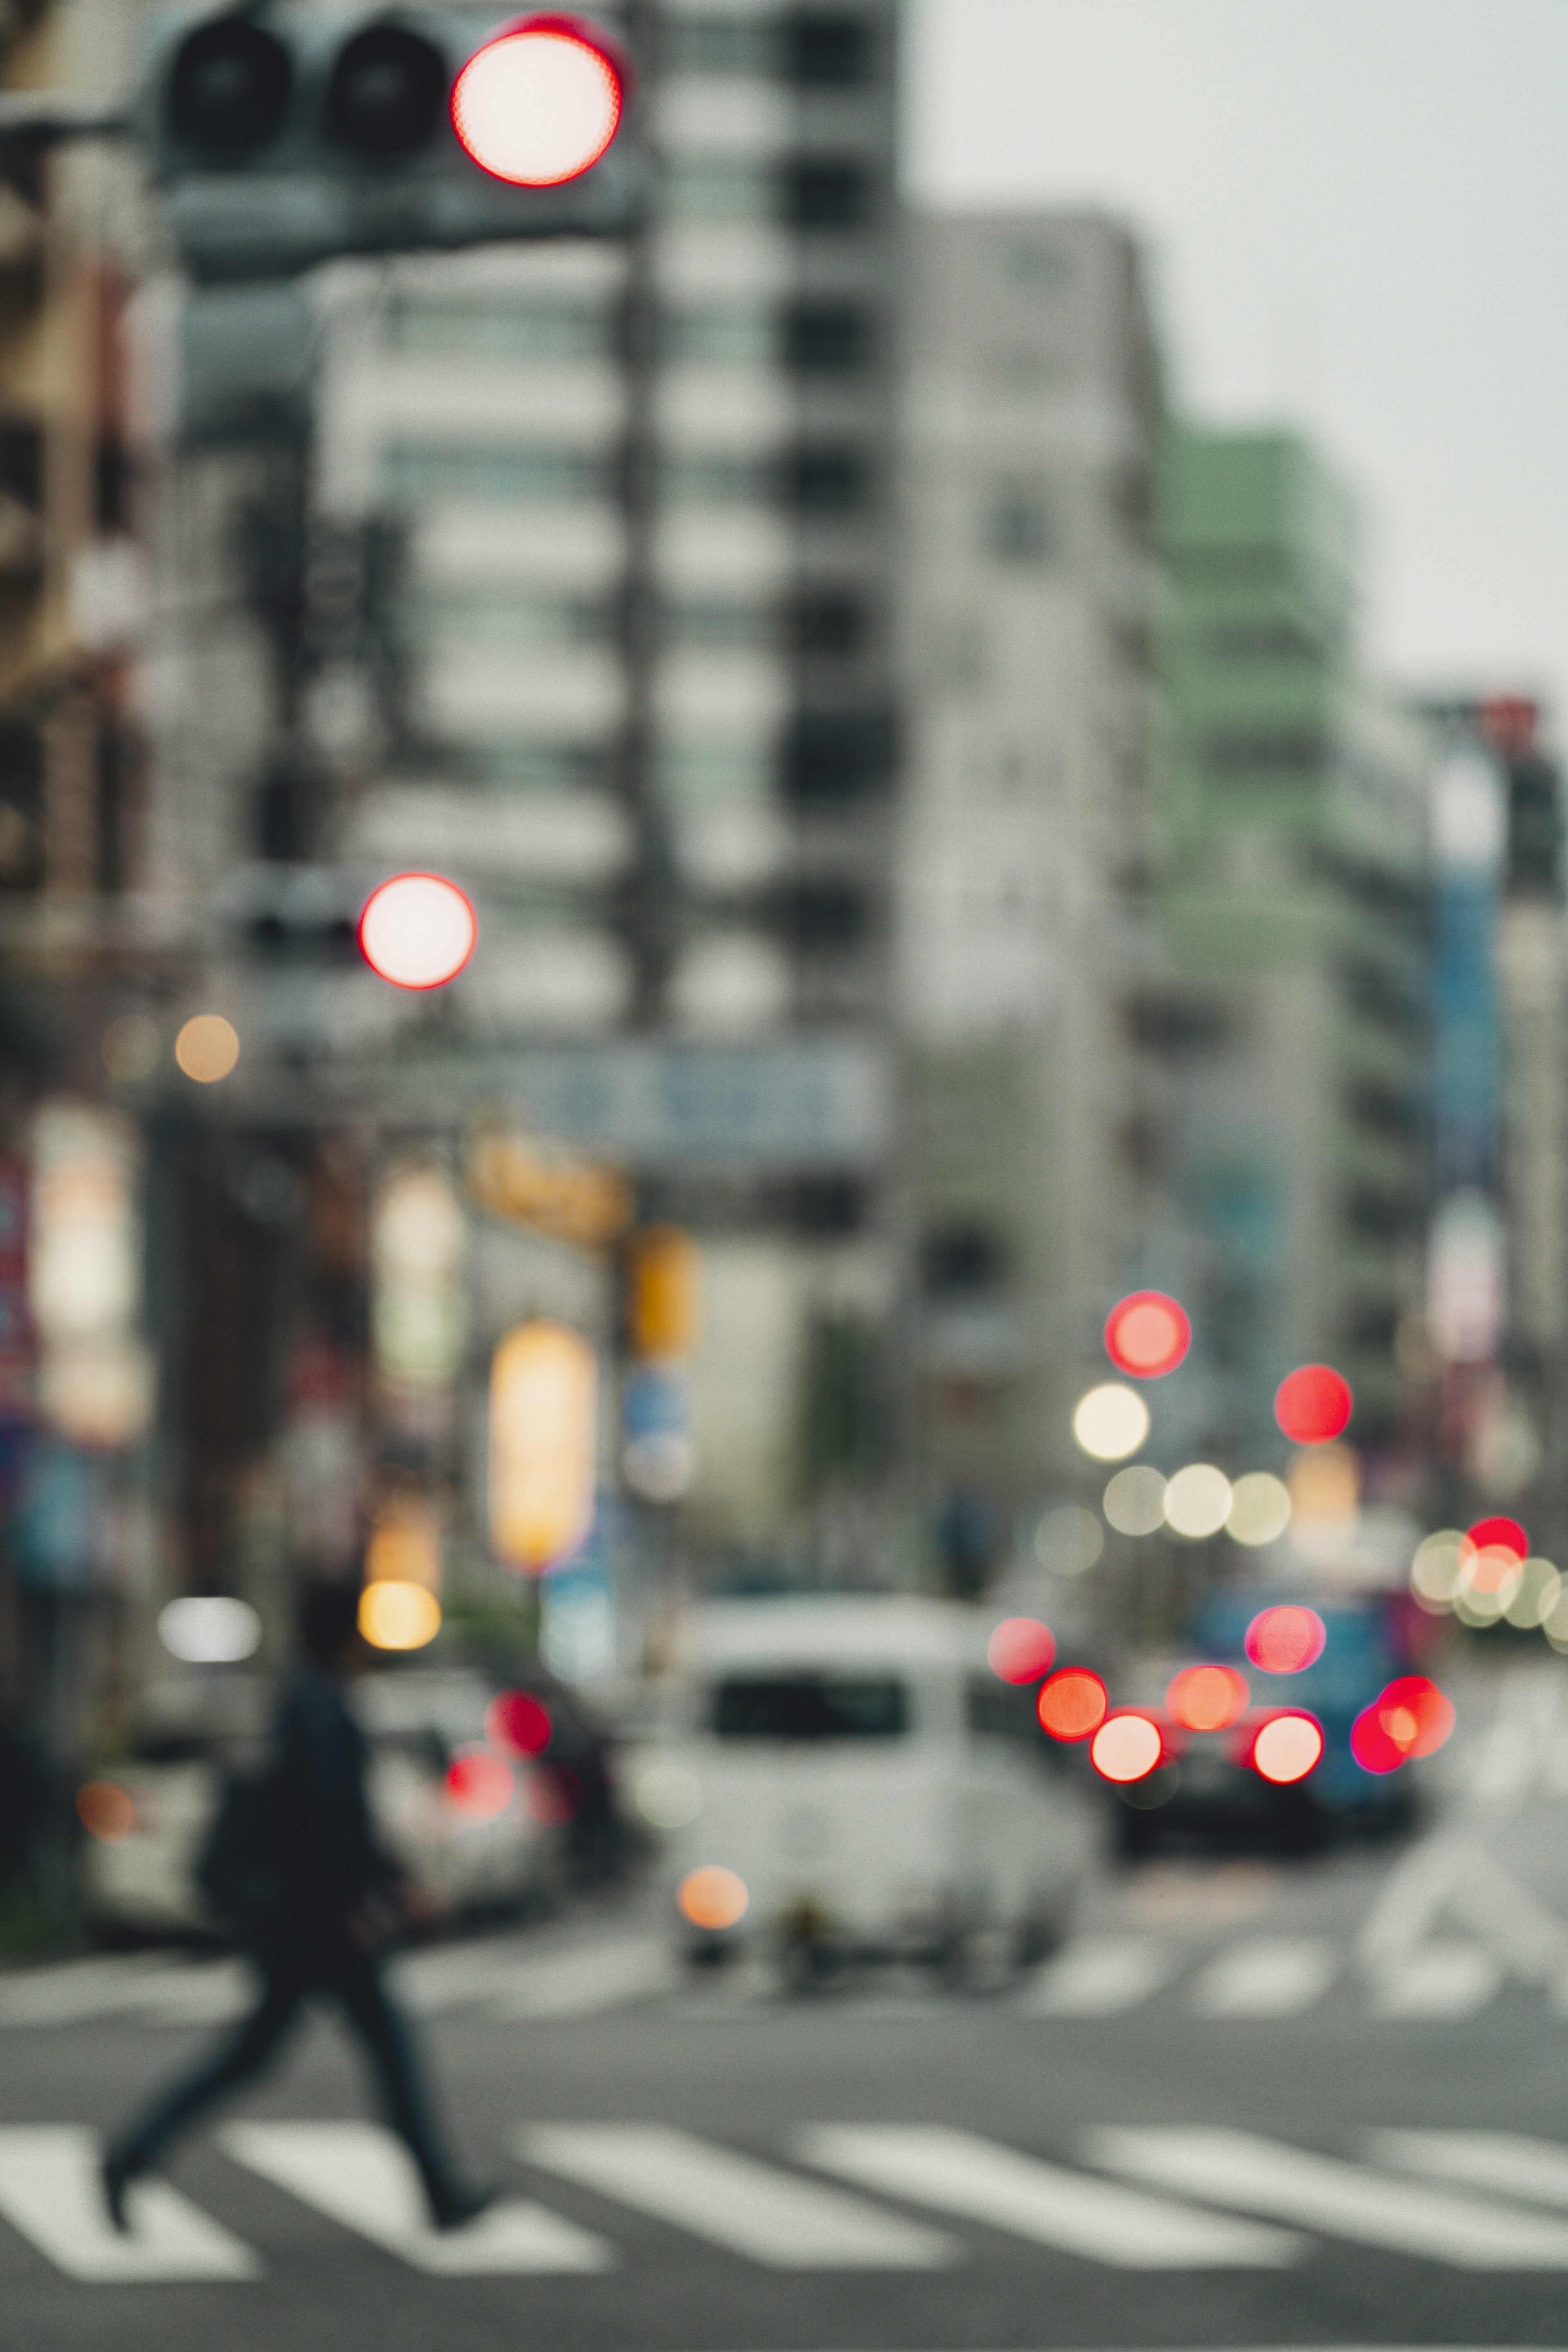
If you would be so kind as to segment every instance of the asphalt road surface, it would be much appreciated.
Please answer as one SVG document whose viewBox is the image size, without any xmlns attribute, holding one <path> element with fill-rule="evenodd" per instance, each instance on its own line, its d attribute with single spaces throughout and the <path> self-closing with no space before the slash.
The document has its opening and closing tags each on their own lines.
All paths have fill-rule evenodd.
<svg viewBox="0 0 1568 2352">
<path fill-rule="evenodd" d="M 114 1957 L 0 1979 L 0 2341 L 36 2352 L 1010 2352 L 1010 2347 L 1564 2345 L 1568 2323 L 1568 1666 L 1546 1659 L 1508 1667 L 1470 1693 L 1418 1837 L 1299 1864 L 1184 1858 L 1106 1875 L 1090 1893 L 1074 1942 L 1033 1979 L 984 1997 L 942 1994 L 897 1974 L 813 2000 L 784 2000 L 759 1969 L 683 1980 L 651 1908 L 636 1903 L 538 1932 L 434 1948 L 402 1963 L 407 1999 L 423 2012 L 454 2135 L 472 2172 L 504 2184 L 505 2201 L 465 2232 L 429 2234 L 398 2150 L 370 2120 L 353 2052 L 329 2020 L 310 2023 L 267 2084 L 179 2152 L 171 2180 L 141 2192 L 129 2241 L 108 2232 L 92 2195 L 97 2139 L 243 1997 L 239 1964 Z"/>
</svg>

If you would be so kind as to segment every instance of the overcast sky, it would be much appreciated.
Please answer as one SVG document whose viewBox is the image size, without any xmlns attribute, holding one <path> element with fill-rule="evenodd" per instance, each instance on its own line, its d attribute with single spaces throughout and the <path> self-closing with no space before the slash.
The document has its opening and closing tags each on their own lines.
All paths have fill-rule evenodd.
<svg viewBox="0 0 1568 2352">
<path fill-rule="evenodd" d="M 1189 412 L 1223 420 L 1283 419 L 1308 427 L 1352 481 L 1366 516 L 1368 656 L 1402 681 L 1536 687 L 1556 703 L 1559 740 L 1568 730 L 1568 0 L 910 0 L 908 71 L 910 194 L 952 208 L 1093 202 L 1134 225 L 1149 249 L 1173 395 Z"/>
</svg>

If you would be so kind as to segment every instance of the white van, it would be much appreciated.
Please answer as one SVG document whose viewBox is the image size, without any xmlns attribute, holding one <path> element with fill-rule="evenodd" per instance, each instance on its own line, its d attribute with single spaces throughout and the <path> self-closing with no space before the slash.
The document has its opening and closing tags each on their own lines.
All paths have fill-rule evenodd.
<svg viewBox="0 0 1568 2352">
<path fill-rule="evenodd" d="M 772 1948 L 790 1978 L 805 1978 L 853 1958 L 924 1959 L 960 1979 L 983 1963 L 1037 1957 L 1060 1937 L 1093 1849 L 1097 1814 L 1069 1759 L 1041 1737 L 1030 1691 L 1002 1684 L 985 1663 L 992 1617 L 978 1611 L 910 1598 L 817 1598 L 716 1604 L 696 1614 L 687 1637 L 686 1735 L 660 1760 L 679 1931 L 692 1958 L 716 1958 L 744 1942 Z"/>
</svg>

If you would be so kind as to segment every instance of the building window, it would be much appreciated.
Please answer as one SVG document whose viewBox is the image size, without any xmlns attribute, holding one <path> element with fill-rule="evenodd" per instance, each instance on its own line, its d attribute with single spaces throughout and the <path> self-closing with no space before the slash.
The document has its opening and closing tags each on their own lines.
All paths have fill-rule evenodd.
<svg viewBox="0 0 1568 2352">
<path fill-rule="evenodd" d="M 783 632 L 789 647 L 802 655 L 847 658 L 864 652 L 871 636 L 871 612 L 865 597 L 852 589 L 819 588 L 801 591 L 784 609 Z"/>
<path fill-rule="evenodd" d="M 1319 639 L 1300 624 L 1286 619 L 1261 621 L 1235 621 L 1217 625 L 1205 634 L 1203 648 L 1213 659 L 1229 662 L 1294 662 L 1323 660 L 1326 650 Z"/>
<path fill-rule="evenodd" d="M 663 73 L 723 77 L 772 77 L 777 67 L 777 37 L 775 26 L 764 20 L 746 20 L 729 16 L 678 17 L 661 16 L 657 21 L 658 63 Z"/>
<path fill-rule="evenodd" d="M 854 882 L 832 877 L 795 881 L 779 892 L 775 904 L 776 918 L 786 940 L 797 951 L 812 953 L 845 953 L 861 946 L 873 929 L 872 903 L 865 889 Z"/>
<path fill-rule="evenodd" d="M 768 306 L 735 304 L 665 312 L 660 325 L 663 354 L 671 363 L 727 366 L 772 366 L 778 357 L 778 333 L 775 317 Z"/>
<path fill-rule="evenodd" d="M 993 1229 L 978 1223 L 963 1221 L 935 1228 L 927 1234 L 921 1248 L 921 1272 L 923 1289 L 933 1299 L 944 1300 L 972 1297 L 997 1291 L 1005 1284 L 1009 1269 L 1010 1253 L 1005 1240 Z"/>
<path fill-rule="evenodd" d="M 992 496 L 984 518 L 983 541 L 987 552 L 1007 563 L 1038 565 L 1047 562 L 1055 551 L 1057 535 L 1048 501 L 1036 485 L 1016 483 L 1002 485 Z"/>
<path fill-rule="evenodd" d="M 447 657 L 464 652 L 527 651 L 571 645 L 603 644 L 613 635 L 615 617 L 609 599 L 533 593 L 515 589 L 457 587 L 420 593 L 408 601 L 410 625 L 422 646 Z"/>
<path fill-rule="evenodd" d="M 667 213 L 676 218 L 754 222 L 773 217 L 778 206 L 774 175 L 766 166 L 746 159 L 725 156 L 685 157 L 666 166 L 660 186 Z"/>
<path fill-rule="evenodd" d="M 790 79 L 802 86 L 822 88 L 862 88 L 871 81 L 876 62 L 872 26 L 865 16 L 844 10 L 801 10 L 786 20 L 784 29 L 785 67 Z"/>
<path fill-rule="evenodd" d="M 833 807 L 861 800 L 881 790 L 889 782 L 895 761 L 895 728 L 890 710 L 871 710 L 860 712 L 800 715 L 790 730 L 785 745 L 784 777 L 786 792 L 791 801 L 803 807 Z"/>
<path fill-rule="evenodd" d="M 863 306 L 854 302 L 809 300 L 795 303 L 785 310 L 783 320 L 784 358 L 787 366 L 801 373 L 844 374 L 856 373 L 868 362 L 873 344 L 873 326 L 870 315 Z"/>
<path fill-rule="evenodd" d="M 437 499 L 479 504 L 563 504 L 605 494 L 609 486 L 607 468 L 601 458 L 584 452 L 515 445 L 392 443 L 383 452 L 383 489 L 394 507 Z"/>
<path fill-rule="evenodd" d="M 874 204 L 871 176 L 859 163 L 846 160 L 817 160 L 797 162 L 785 172 L 783 192 L 783 211 L 790 225 L 807 230 L 859 229 L 870 219 Z"/>
<path fill-rule="evenodd" d="M 1219 734 L 1210 737 L 1202 748 L 1202 761 L 1211 777 L 1218 781 L 1255 780 L 1276 781 L 1313 781 L 1328 764 L 1330 749 L 1326 737 L 1314 729 L 1254 730 Z"/>
<path fill-rule="evenodd" d="M 611 317 L 604 307 L 537 300 L 516 306 L 400 296 L 388 305 L 380 322 L 380 341 L 384 352 L 400 355 L 506 361 L 522 357 L 579 362 L 605 358 L 611 350 Z"/>
<path fill-rule="evenodd" d="M 780 491 L 783 503 L 799 512 L 826 516 L 845 516 L 862 510 L 870 501 L 873 471 L 866 450 L 847 445 L 803 445 L 785 457 L 781 468 Z"/>
</svg>

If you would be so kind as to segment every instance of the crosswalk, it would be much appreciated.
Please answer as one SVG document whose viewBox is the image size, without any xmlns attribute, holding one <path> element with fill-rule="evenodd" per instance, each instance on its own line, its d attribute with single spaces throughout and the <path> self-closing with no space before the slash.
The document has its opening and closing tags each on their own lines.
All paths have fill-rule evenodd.
<svg viewBox="0 0 1568 2352">
<path fill-rule="evenodd" d="M 1495 2000 L 1514 1973 L 1548 1990 L 1559 2008 L 1568 2008 L 1568 1971 L 1560 1983 L 1542 1967 L 1512 1971 L 1479 1943 L 1436 1939 L 1372 1960 L 1352 1942 L 1314 1936 L 1238 1936 L 1216 1949 L 1142 1933 L 1089 1935 L 1076 1941 L 1000 1999 L 1008 2013 L 1036 2020 L 1109 2020 L 1165 1999 L 1194 2018 L 1219 2022 L 1301 2015 L 1342 2000 L 1387 2021 L 1432 2021 L 1475 2016 Z M 695 1979 L 683 1971 L 668 1937 L 644 1932 L 539 1951 L 487 1941 L 416 1951 L 395 1964 L 398 1996 L 417 2015 L 472 2011 L 500 2023 L 567 2022 L 658 2001 L 675 2021 L 704 2024 L 788 2006 L 773 1971 L 762 1962 Z M 94 2019 L 121 2019 L 143 2026 L 208 2027 L 240 2015 L 253 1996 L 250 1972 L 240 1958 L 195 1961 L 160 1954 L 105 1957 L 0 1976 L 0 2032 L 76 2026 Z M 881 1979 L 839 1995 L 831 2006 L 889 2019 L 950 2011 L 952 1998 L 921 1980 Z"/>
<path fill-rule="evenodd" d="M 658 2259 L 647 2230 L 771 2273 L 929 2273 L 993 2260 L 1000 2239 L 1033 2261 L 1066 2258 L 1126 2273 L 1281 2272 L 1352 2245 L 1462 2272 L 1568 2273 L 1568 2145 L 1485 2131 L 1390 2129 L 1365 2133 L 1346 2149 L 1308 2148 L 1239 2129 L 1107 2126 L 1082 2135 L 1066 2154 L 1047 2156 L 947 2124 L 805 2124 L 778 2132 L 764 2154 L 664 2123 L 548 2122 L 518 2128 L 511 2148 L 539 2185 L 505 2196 L 466 2228 L 441 2235 L 429 2227 L 406 2153 L 384 2127 L 363 2122 L 231 2122 L 216 2135 L 224 2157 L 379 2254 L 432 2278 L 546 2274 L 583 2281 Z M 162 2179 L 132 2184 L 128 2234 L 114 2232 L 100 2204 L 95 2136 L 77 2125 L 0 2127 L 0 2276 L 13 2264 L 17 2239 L 70 2279 L 88 2284 L 256 2281 L 268 2273 L 268 2257 Z M 586 2221 L 555 2210 L 551 2183 L 569 2183 Z"/>
</svg>

